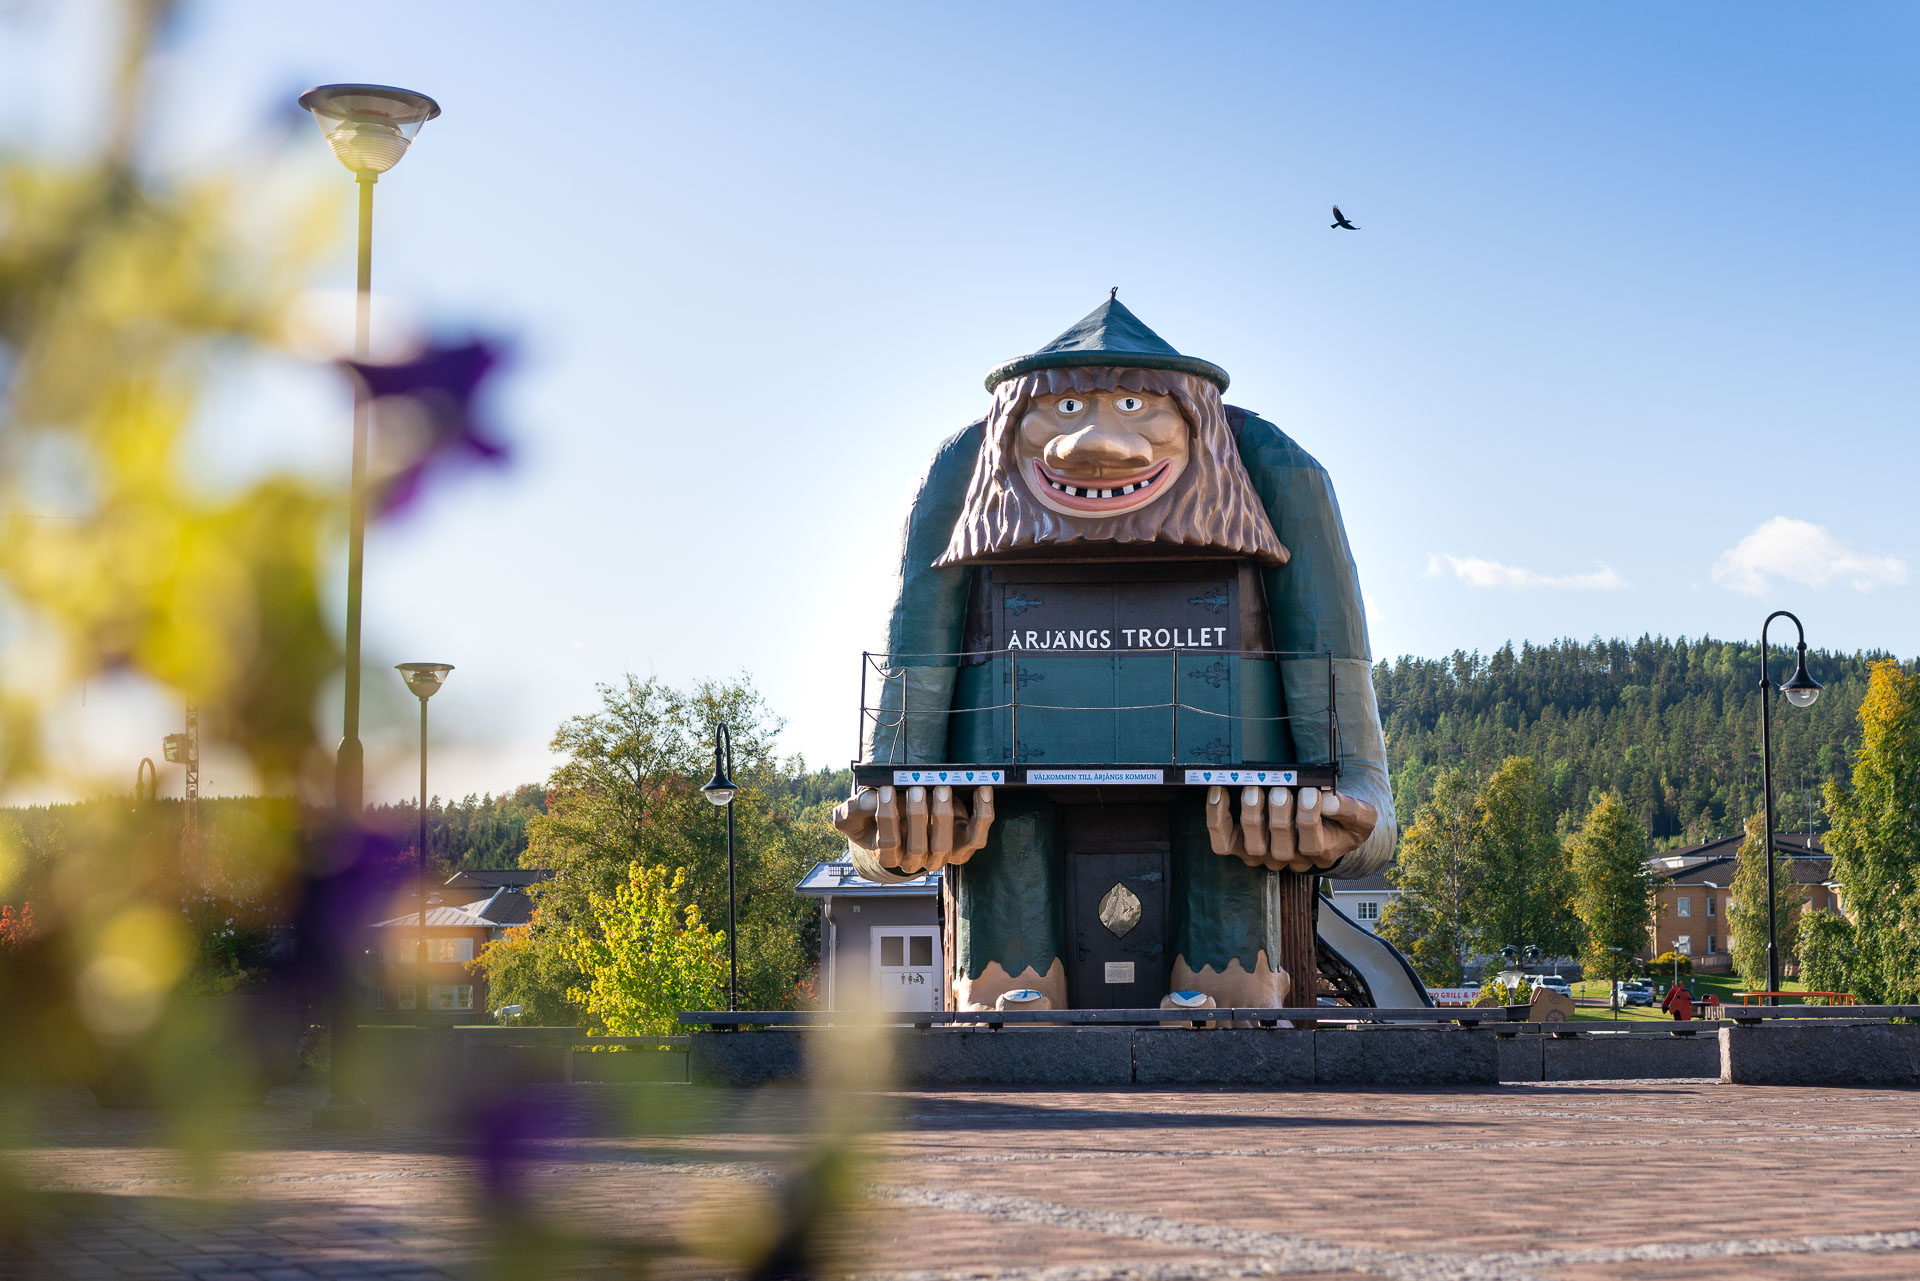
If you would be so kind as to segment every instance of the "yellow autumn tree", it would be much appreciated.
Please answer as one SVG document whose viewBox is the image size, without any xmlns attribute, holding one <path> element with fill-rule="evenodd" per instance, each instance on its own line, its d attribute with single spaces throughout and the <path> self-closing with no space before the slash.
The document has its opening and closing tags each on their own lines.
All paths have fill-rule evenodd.
<svg viewBox="0 0 1920 1281">
<path fill-rule="evenodd" d="M 614 1035 L 669 1035 L 678 1031 L 678 1015 L 684 1011 L 718 1006 L 726 967 L 725 935 L 708 929 L 695 904 L 682 905 L 686 884 L 685 872 L 631 863 L 627 880 L 610 894 L 593 893 L 591 918 L 567 931 L 564 948 L 585 978 L 584 985 L 568 991 L 569 998 L 582 1004 L 599 1029 Z"/>
</svg>

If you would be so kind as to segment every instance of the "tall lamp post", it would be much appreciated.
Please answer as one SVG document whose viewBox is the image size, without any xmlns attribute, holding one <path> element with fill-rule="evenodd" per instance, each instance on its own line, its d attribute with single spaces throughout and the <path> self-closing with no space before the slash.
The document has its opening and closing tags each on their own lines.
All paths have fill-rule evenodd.
<svg viewBox="0 0 1920 1281">
<path fill-rule="evenodd" d="M 1796 629 L 1796 667 L 1791 677 L 1777 687 L 1791 705 L 1800 708 L 1810 708 L 1818 699 L 1823 686 L 1810 676 L 1807 668 L 1804 630 L 1796 616 L 1781 609 L 1769 615 L 1763 623 L 1760 653 L 1761 668 L 1760 683 L 1762 710 L 1764 811 L 1765 815 L 1765 844 L 1763 855 L 1766 872 L 1767 900 L 1767 958 L 1768 992 L 1779 992 L 1781 980 L 1776 941 L 1774 856 L 1774 815 L 1771 758 L 1771 695 L 1776 688 L 1769 678 L 1767 656 L 1767 631 L 1773 620 L 1784 617 L 1792 621 Z M 1769 998 L 1773 1004 L 1778 1004 L 1778 996 Z"/>
<path fill-rule="evenodd" d="M 398 162 L 424 123 L 440 114 L 439 105 L 425 95 L 396 87 L 359 84 L 328 84 L 303 93 L 298 104 L 312 114 L 338 160 L 355 175 L 359 188 L 355 359 L 367 360 L 370 329 L 372 186 Z M 345 704 L 343 733 L 336 757 L 335 800 L 344 820 L 358 820 L 364 792 L 364 753 L 359 737 L 361 594 L 365 533 L 366 475 L 369 405 L 364 389 L 356 389 L 352 446 L 345 640 Z M 364 1128 L 371 1123 L 368 1107 L 352 1093 L 349 1064 L 354 1023 L 353 982 L 337 983 L 331 1011 L 332 1034 L 329 1075 L 329 1102 L 316 1109 L 315 1124 L 331 1128 Z"/>
<path fill-rule="evenodd" d="M 416 966 L 423 967 L 428 960 L 425 931 L 427 902 L 427 827 L 428 774 L 427 769 L 427 702 L 443 685 L 453 666 L 445 663 L 410 662 L 396 665 L 410 689 L 418 698 L 420 705 L 420 786 L 418 848 L 418 931 L 416 949 Z M 427 1009 L 422 991 L 416 993 L 416 1012 Z M 421 983 L 424 969 L 416 967 L 416 985 Z"/>
<path fill-rule="evenodd" d="M 338 160 L 354 174 L 359 190 L 355 359 L 365 361 L 369 355 L 372 209 L 373 185 L 402 158 L 423 124 L 441 114 L 439 106 L 428 96 L 396 87 L 360 84 L 330 84 L 311 89 L 301 96 L 298 105 L 312 113 Z M 364 390 L 356 390 L 352 452 L 345 641 L 345 702 L 343 734 L 336 760 L 336 800 L 342 810 L 357 817 L 363 799 L 364 761 L 359 735 L 361 601 L 364 552 L 369 402 Z"/>
<path fill-rule="evenodd" d="M 737 934 L 735 916 L 735 848 L 733 802 L 738 790 L 731 777 L 732 767 L 730 733 L 725 721 L 720 721 L 716 727 L 713 777 L 700 789 L 711 803 L 725 808 L 727 821 L 728 893 L 729 1011 L 737 1011 Z"/>
</svg>

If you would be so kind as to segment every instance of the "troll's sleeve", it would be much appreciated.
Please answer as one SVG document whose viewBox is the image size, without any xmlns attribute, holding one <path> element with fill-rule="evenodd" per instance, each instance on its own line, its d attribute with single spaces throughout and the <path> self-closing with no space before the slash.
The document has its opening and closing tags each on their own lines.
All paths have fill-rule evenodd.
<svg viewBox="0 0 1920 1281">
<path fill-rule="evenodd" d="M 1264 571 L 1273 649 L 1315 655 L 1280 662 L 1283 702 L 1298 761 L 1339 760 L 1338 792 L 1377 806 L 1381 818 L 1370 837 L 1327 872 L 1338 879 L 1368 877 L 1392 861 L 1397 832 L 1383 736 L 1371 680 L 1371 661 L 1359 581 L 1334 490 L 1325 469 L 1278 428 L 1253 414 L 1236 414 L 1243 463 L 1281 541 L 1292 555 L 1288 565 Z M 1327 714 L 1328 652 L 1331 656 L 1338 743 L 1329 744 Z"/>
<path fill-rule="evenodd" d="M 863 760 L 916 765 L 946 763 L 948 722 L 961 645 L 973 569 L 966 566 L 935 568 L 933 563 L 945 550 L 961 511 L 983 438 L 984 423 L 976 423 L 944 441 L 915 492 L 903 529 L 894 603 L 888 625 L 887 650 L 866 673 L 868 713 L 863 728 Z"/>
</svg>

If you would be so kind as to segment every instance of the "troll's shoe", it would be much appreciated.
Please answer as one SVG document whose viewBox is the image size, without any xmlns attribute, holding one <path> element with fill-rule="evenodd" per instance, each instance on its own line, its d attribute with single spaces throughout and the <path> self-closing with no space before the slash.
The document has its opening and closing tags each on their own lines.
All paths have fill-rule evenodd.
<svg viewBox="0 0 1920 1281">
<path fill-rule="evenodd" d="M 1013 1010 L 1051 1011 L 1054 1007 L 1051 1000 L 1041 991 L 1031 988 L 1021 988 L 1003 993 L 996 999 L 994 1009 L 1002 1011 Z"/>
</svg>

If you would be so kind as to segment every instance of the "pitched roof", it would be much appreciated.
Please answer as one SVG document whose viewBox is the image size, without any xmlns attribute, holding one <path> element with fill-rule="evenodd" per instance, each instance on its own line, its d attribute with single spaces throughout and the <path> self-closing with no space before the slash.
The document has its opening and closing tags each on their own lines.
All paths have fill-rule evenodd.
<svg viewBox="0 0 1920 1281">
<path fill-rule="evenodd" d="M 1327 880 L 1322 882 L 1325 889 L 1331 893 L 1362 892 L 1376 892 L 1395 893 L 1399 892 L 1398 888 L 1389 883 L 1384 870 L 1370 876 L 1352 880 Z"/>
<path fill-rule="evenodd" d="M 501 928 L 526 924 L 531 917 L 532 899 L 522 890 L 511 887 L 498 887 L 488 897 L 459 905 L 428 906 L 425 923 L 428 928 Z M 419 927 L 419 913 L 408 913 L 375 923 L 373 928 L 392 928 Z"/>
<path fill-rule="evenodd" d="M 1729 887 L 1737 868 L 1737 856 L 1726 855 L 1674 869 L 1656 869 L 1656 878 L 1670 885 L 1685 886 L 1699 885 L 1720 888 Z M 1822 854 L 1799 854 L 1788 859 L 1792 882 L 1801 885 L 1820 885 L 1830 883 L 1832 878 L 1832 857 Z"/>
<path fill-rule="evenodd" d="M 501 887 L 522 887 L 543 882 L 553 877 L 552 868 L 517 868 L 513 869 L 468 869 L 457 872 L 444 883 L 449 887 L 467 889 L 491 890 Z"/>
<path fill-rule="evenodd" d="M 805 896 L 930 896 L 940 892 L 943 874 L 937 870 L 901 883 L 887 884 L 869 881 L 857 875 L 850 860 L 818 862 L 796 887 L 796 893 Z"/>
</svg>

